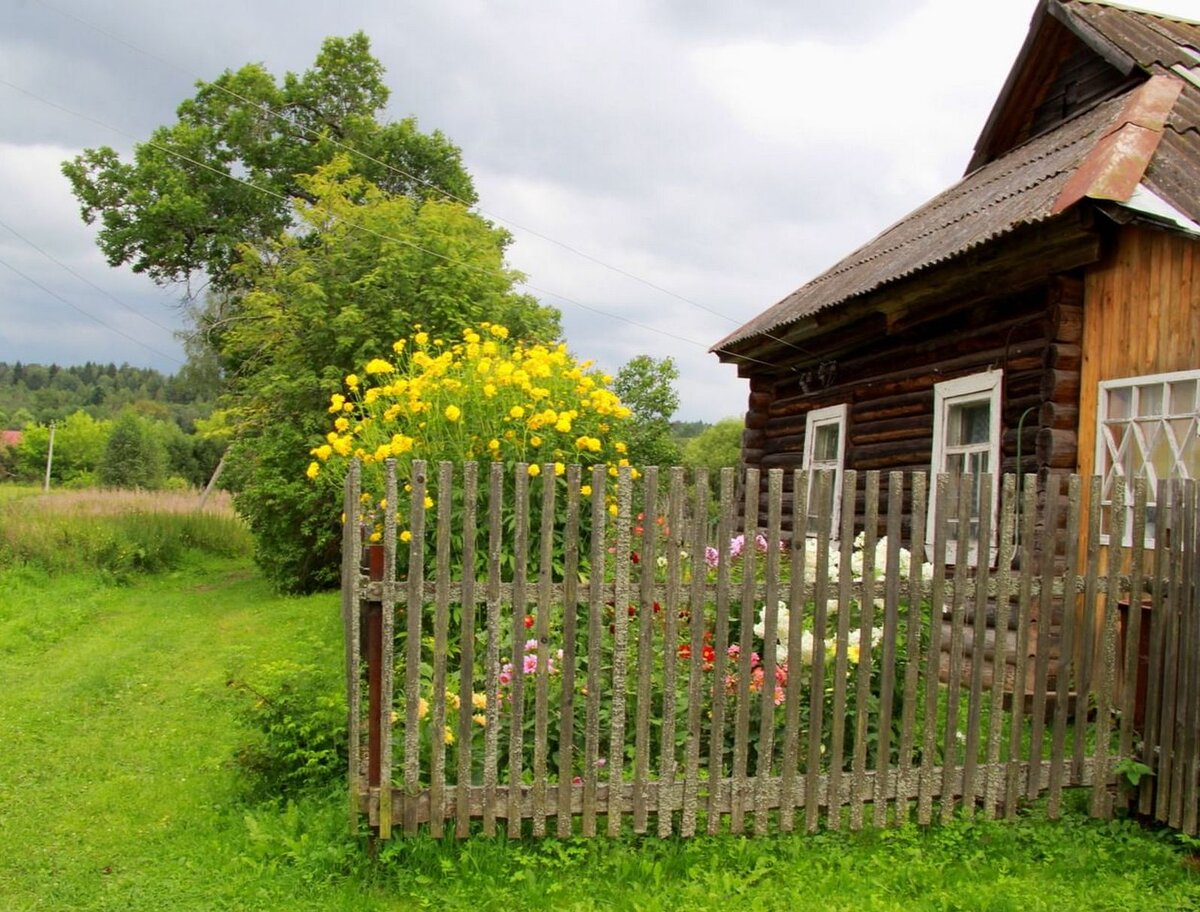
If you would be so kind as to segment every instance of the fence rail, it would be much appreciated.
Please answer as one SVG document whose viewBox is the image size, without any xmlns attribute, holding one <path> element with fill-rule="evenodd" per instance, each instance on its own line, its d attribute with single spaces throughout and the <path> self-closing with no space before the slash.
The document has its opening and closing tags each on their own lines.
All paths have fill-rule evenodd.
<svg viewBox="0 0 1200 912">
<path fill-rule="evenodd" d="M 1200 714 L 1200 557 L 1195 484 L 1161 484 L 1149 509 L 1143 484 L 1136 487 L 1128 548 L 1124 488 L 1102 503 L 1098 480 L 1004 476 L 994 517 L 991 477 L 937 477 L 931 517 L 926 476 L 846 472 L 842 491 L 832 492 L 830 476 L 792 472 L 790 516 L 784 517 L 784 474 L 723 471 L 713 498 L 705 472 L 596 470 L 515 467 L 440 464 L 434 478 L 422 462 L 403 480 L 388 462 L 368 496 L 357 464 L 346 481 L 343 592 L 349 713 L 351 814 L 366 814 L 376 831 L 535 834 L 748 832 L 948 819 L 957 812 L 1012 815 L 1022 799 L 1047 795 L 1050 814 L 1058 814 L 1064 789 L 1091 785 L 1091 813 L 1109 815 L 1115 798 L 1189 833 L 1196 833 Z M 1133 791 L 1121 775 L 1135 760 L 1152 770 Z M 1151 508 L 1156 547 L 1143 545 Z M 838 529 L 831 527 L 835 492 L 841 504 Z"/>
</svg>

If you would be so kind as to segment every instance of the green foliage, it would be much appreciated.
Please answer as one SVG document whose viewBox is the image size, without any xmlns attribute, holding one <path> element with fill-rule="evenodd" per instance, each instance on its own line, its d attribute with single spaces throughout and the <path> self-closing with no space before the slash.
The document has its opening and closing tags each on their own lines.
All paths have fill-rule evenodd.
<svg viewBox="0 0 1200 912">
<path fill-rule="evenodd" d="M 682 462 L 682 454 L 671 433 L 671 418 L 679 406 L 679 398 L 674 386 L 680 375 L 671 357 L 656 359 L 648 355 L 637 355 L 620 368 L 613 383 L 614 390 L 633 414 L 632 427 L 628 433 L 629 457 L 633 464 L 639 466 L 657 465 L 663 467 L 678 465 Z"/>
<path fill-rule="evenodd" d="M 199 85 L 195 95 L 179 104 L 176 123 L 155 129 L 148 141 L 135 146 L 132 161 L 124 161 L 111 147 L 90 148 L 63 165 L 86 222 L 101 221 L 97 241 L 111 266 L 126 264 L 160 282 L 183 280 L 198 272 L 206 273 L 218 290 L 232 287 L 241 244 L 257 246 L 294 228 L 293 203 L 314 200 L 295 176 L 313 172 L 330 161 L 344 144 L 363 153 L 354 160 L 359 174 L 388 194 L 418 198 L 449 193 L 468 204 L 476 200 L 472 183 L 461 164 L 459 150 L 439 133 L 421 134 L 412 118 L 389 124 L 378 120 L 389 99 L 380 62 L 371 55 L 368 38 L 360 32 L 346 38 L 326 38 L 311 70 L 277 80 L 259 64 L 249 64 Z"/>
<path fill-rule="evenodd" d="M 1117 776 L 1123 778 L 1129 787 L 1136 789 L 1143 777 L 1155 775 L 1154 771 L 1146 764 L 1133 758 L 1127 757 L 1120 759 L 1114 766 L 1114 771 Z"/>
<path fill-rule="evenodd" d="M 245 680 L 232 679 L 229 684 L 247 694 L 248 702 L 243 711 L 243 718 L 258 737 L 240 748 L 237 754 L 238 766 L 247 777 L 246 786 L 251 799 L 284 799 L 325 790 L 345 777 L 348 760 L 345 698 L 335 667 L 299 664 L 288 659 L 263 665 Z"/>
<path fill-rule="evenodd" d="M 167 448 L 162 439 L 154 434 L 147 421 L 131 410 L 122 414 L 116 421 L 109 436 L 98 471 L 98 480 L 102 486 L 110 488 L 155 490 L 163 485 L 167 462 Z"/>
<path fill-rule="evenodd" d="M 68 484 L 82 476 L 98 471 L 112 426 L 110 421 L 98 421 L 84 411 L 75 411 L 55 428 L 51 484 Z M 30 425 L 25 427 L 22 440 L 13 453 L 14 472 L 20 479 L 39 482 L 44 476 L 50 440 L 49 426 Z"/>
<path fill-rule="evenodd" d="M 710 490 L 710 505 L 715 511 L 718 502 L 720 483 L 720 469 L 727 467 L 739 467 L 741 463 L 741 444 L 743 427 L 742 420 L 735 418 L 725 418 L 710 426 L 688 442 L 683 450 L 683 462 L 692 469 L 703 468 L 707 470 Z"/>
<path fill-rule="evenodd" d="M 432 336 L 459 337 L 464 328 L 486 320 L 506 319 L 515 338 L 551 338 L 558 333 L 557 313 L 513 291 L 517 275 L 503 267 L 504 234 L 458 204 L 391 196 L 349 171 L 348 161 L 341 157 L 300 183 L 321 204 L 299 206 L 300 221 L 321 240 L 303 242 L 290 235 L 275 239 L 266 258 L 247 252 L 238 273 L 253 291 L 240 300 L 235 317 L 214 339 L 230 367 L 229 414 L 238 435 L 230 451 L 230 472 L 239 508 L 258 538 L 263 571 L 285 591 L 310 591 L 333 585 L 338 576 L 340 498 L 332 486 L 309 484 L 304 475 L 313 441 L 324 435 L 330 394 L 342 391 L 343 378 L 420 325 Z"/>
</svg>

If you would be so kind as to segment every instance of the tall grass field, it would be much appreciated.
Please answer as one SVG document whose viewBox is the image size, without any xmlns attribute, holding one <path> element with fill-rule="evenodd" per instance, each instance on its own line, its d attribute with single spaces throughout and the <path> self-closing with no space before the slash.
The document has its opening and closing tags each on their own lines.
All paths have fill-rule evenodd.
<svg viewBox="0 0 1200 912">
<path fill-rule="evenodd" d="M 325 774 L 285 777 L 274 764 L 297 757 L 274 749 L 307 725 L 337 730 L 340 717 L 341 631 L 337 593 L 302 598 L 277 596 L 262 580 L 250 561 L 251 542 L 224 501 L 197 513 L 194 499 L 82 492 L 45 496 L 35 489 L 0 488 L 0 910 L 316 910 L 489 909 L 984 910 L 1200 910 L 1200 882 L 1188 846 L 1169 831 L 1150 831 L 1129 820 L 1099 823 L 1072 809 L 1061 822 L 1048 822 L 1035 806 L 1011 824 L 961 820 L 947 826 L 787 836 L 545 841 L 394 839 L 369 858 L 363 835 L 349 833 L 345 788 Z M 319 768 L 330 732 L 314 731 L 301 758 Z"/>
</svg>

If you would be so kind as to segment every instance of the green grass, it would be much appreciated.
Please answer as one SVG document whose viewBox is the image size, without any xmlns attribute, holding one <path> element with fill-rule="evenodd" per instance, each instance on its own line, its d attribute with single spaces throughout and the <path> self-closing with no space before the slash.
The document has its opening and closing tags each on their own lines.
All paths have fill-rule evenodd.
<svg viewBox="0 0 1200 912">
<path fill-rule="evenodd" d="M 337 595 L 297 598 L 275 596 L 246 560 L 191 554 L 172 571 L 131 575 L 122 586 L 98 572 L 63 574 L 28 565 L 0 570 L 0 910 L 33 910 L 385 910 L 419 908 L 526 909 L 1117 910 L 1200 909 L 1200 884 L 1177 840 L 1124 821 L 1101 823 L 1071 812 L 1063 823 L 1050 823 L 1035 809 L 1015 824 L 959 822 L 950 826 L 796 836 L 544 841 L 396 839 L 382 846 L 378 863 L 368 861 L 360 841 L 347 835 L 345 800 L 340 790 L 287 805 L 247 804 L 247 784 L 232 758 L 252 734 L 244 725 L 248 693 L 227 683 L 284 660 L 321 665 L 336 679 L 342 662 Z"/>
</svg>

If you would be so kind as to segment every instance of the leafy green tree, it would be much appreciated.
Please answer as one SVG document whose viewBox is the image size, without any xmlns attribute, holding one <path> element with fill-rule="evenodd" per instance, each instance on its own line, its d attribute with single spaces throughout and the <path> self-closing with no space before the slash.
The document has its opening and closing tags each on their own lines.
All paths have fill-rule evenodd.
<svg viewBox="0 0 1200 912">
<path fill-rule="evenodd" d="M 508 326 L 515 338 L 547 341 L 558 336 L 558 313 L 513 290 L 519 275 L 504 267 L 503 252 L 507 236 L 457 203 L 392 195 L 352 172 L 344 156 L 297 182 L 317 202 L 297 206 L 301 231 L 282 234 L 262 251 L 246 250 L 236 272 L 249 291 L 232 314 L 213 325 L 211 333 L 225 361 L 229 386 L 226 402 L 235 433 L 227 461 L 238 508 L 258 537 L 260 565 L 283 589 L 307 591 L 337 582 L 340 536 L 337 493 L 310 483 L 305 475 L 310 449 L 326 430 L 328 397 L 343 390 L 343 377 L 420 326 L 434 338 L 458 338 L 465 327 L 487 320 Z"/>
<path fill-rule="evenodd" d="M 691 467 L 702 467 L 707 469 L 712 477 L 716 477 L 722 467 L 736 467 L 740 465 L 743 422 L 737 418 L 730 417 L 719 421 L 705 430 L 688 442 L 683 454 L 685 464 Z"/>
<path fill-rule="evenodd" d="M 240 261 L 239 245 L 258 245 L 294 226 L 294 204 L 315 201 L 296 178 L 326 164 L 344 147 L 356 148 L 355 167 L 367 180 L 387 193 L 421 198 L 449 193 L 471 204 L 476 195 L 457 148 L 440 133 L 422 134 L 412 118 L 389 124 L 378 120 L 390 98 L 380 62 L 371 55 L 368 38 L 361 32 L 346 38 L 326 38 L 312 69 L 277 80 L 259 64 L 249 64 L 197 85 L 197 93 L 178 107 L 176 123 L 156 129 L 148 140 L 135 146 L 132 161 L 125 161 L 110 147 L 88 149 L 62 166 L 88 224 L 99 220 L 98 244 L 112 266 L 127 264 L 161 282 L 185 281 L 199 273 L 207 274 L 214 288 L 225 290 L 235 284 L 231 268 Z"/>
<path fill-rule="evenodd" d="M 115 421 L 99 467 L 98 480 L 103 487 L 158 490 L 163 484 L 167 460 L 166 447 L 153 430 L 149 421 L 131 410 L 124 413 Z"/>
<path fill-rule="evenodd" d="M 51 484 L 87 485 L 94 482 L 108 439 L 112 423 L 106 420 L 98 420 L 80 409 L 55 426 Z M 50 429 L 48 425 L 25 425 L 22 440 L 12 455 L 15 473 L 25 481 L 40 481 L 44 475 L 50 440 Z"/>
<path fill-rule="evenodd" d="M 664 467 L 680 464 L 682 455 L 671 434 L 671 418 L 679 406 L 679 398 L 674 386 L 680 375 L 671 357 L 656 359 L 648 355 L 637 355 L 619 369 L 613 384 L 614 390 L 633 414 L 632 428 L 627 432 L 630 462 L 636 466 L 656 465 Z"/>
</svg>

